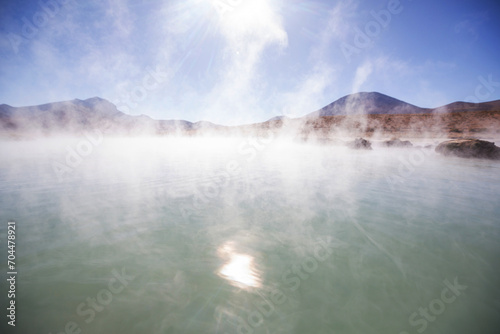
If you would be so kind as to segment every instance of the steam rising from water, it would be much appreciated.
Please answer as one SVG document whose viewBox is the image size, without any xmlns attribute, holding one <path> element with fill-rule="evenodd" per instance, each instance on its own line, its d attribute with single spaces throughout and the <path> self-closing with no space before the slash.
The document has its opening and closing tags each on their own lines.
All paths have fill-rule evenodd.
<svg viewBox="0 0 500 334">
<path fill-rule="evenodd" d="M 445 280 L 457 280 L 469 288 L 433 322 L 428 322 L 428 332 L 468 333 L 472 329 L 487 333 L 498 324 L 500 290 L 497 284 L 500 230 L 497 223 L 500 212 L 496 200 L 500 194 L 499 163 L 492 161 L 470 160 L 439 157 L 431 151 L 378 148 L 371 151 L 352 151 L 343 147 L 306 145 L 278 139 L 220 138 L 105 139 L 59 180 L 52 163 L 65 164 L 68 153 L 83 139 L 71 138 L 60 141 L 52 140 L 0 143 L 1 221 L 15 220 L 18 225 L 18 257 L 22 273 L 19 277 L 19 305 L 26 305 L 21 314 L 31 322 L 18 322 L 23 332 L 60 332 L 68 321 L 74 321 L 86 333 L 164 333 L 239 333 L 294 332 L 385 333 L 414 332 L 419 328 L 408 323 L 409 315 L 439 297 Z M 96 298 L 113 277 L 113 269 L 136 277 L 91 320 L 86 298 Z M 83 302 L 84 316 L 75 310 Z M 7 236 L 2 229 L 0 239 Z"/>
</svg>

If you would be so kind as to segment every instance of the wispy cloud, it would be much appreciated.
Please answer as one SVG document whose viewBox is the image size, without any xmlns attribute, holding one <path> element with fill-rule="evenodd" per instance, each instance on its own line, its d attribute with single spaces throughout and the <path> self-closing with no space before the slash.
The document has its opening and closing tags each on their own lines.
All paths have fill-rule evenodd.
<svg viewBox="0 0 500 334">
<path fill-rule="evenodd" d="M 460 34 L 466 34 L 472 37 L 473 41 L 475 41 L 479 38 L 479 34 L 478 29 L 481 25 L 489 20 L 489 16 L 488 12 L 481 12 L 479 13 L 474 13 L 470 14 L 467 18 L 457 23 L 454 28 L 455 33 Z"/>
<path fill-rule="evenodd" d="M 248 107 L 254 110 L 259 108 L 258 100 L 264 96 L 263 85 L 259 82 L 260 64 L 266 49 L 273 48 L 278 50 L 286 47 L 288 43 L 288 37 L 282 23 L 283 19 L 268 0 L 247 0 L 230 12 L 220 18 L 218 22 L 221 34 L 225 41 L 224 58 L 218 82 L 205 100 L 209 108 L 208 112 L 215 114 L 240 114 L 242 120 L 246 122 L 244 115 L 248 115 Z"/>
<path fill-rule="evenodd" d="M 18 46 L 22 52 L 11 60 L 11 64 L 22 63 L 31 68 L 35 78 L 31 84 L 36 85 L 33 89 L 38 88 L 45 99 L 61 99 L 61 95 L 71 98 L 88 96 L 75 96 L 75 91 L 86 92 L 90 95 L 101 95 L 108 96 L 113 95 L 114 87 L 120 86 L 121 82 L 126 81 L 138 71 L 135 55 L 131 52 L 130 41 L 130 36 L 134 28 L 134 16 L 125 2 L 113 0 L 105 1 L 88 1 L 84 3 L 69 1 L 57 9 L 57 14 L 37 29 L 35 34 L 29 39 L 24 38 L 22 44 Z M 89 20 L 88 11 L 92 12 L 96 16 Z M 82 83 L 88 88 L 82 90 Z M 42 13 L 42 7 L 37 9 Z"/>
<path fill-rule="evenodd" d="M 13 4 L 5 5 L 6 14 L 0 13 L 0 54 L 5 55 L 0 63 L 0 102 L 16 105 L 34 104 L 66 99 L 100 96 L 116 103 L 135 95 L 133 114 L 145 113 L 161 119 L 181 118 L 193 121 L 204 119 L 225 124 L 254 122 L 280 115 L 299 116 L 321 107 L 346 94 L 360 90 L 377 90 L 399 98 L 429 94 L 436 90 L 461 90 L 457 98 L 468 95 L 466 84 L 456 78 L 476 78 L 485 66 L 494 67 L 494 53 L 470 46 L 478 41 L 492 40 L 483 46 L 494 48 L 494 24 L 484 15 L 469 14 L 462 8 L 450 8 L 450 17 L 444 18 L 446 29 L 433 26 L 422 32 L 447 35 L 446 48 L 424 49 L 431 36 L 418 41 L 407 39 L 415 30 L 400 15 L 362 52 L 358 52 L 347 62 L 342 47 L 343 43 L 354 43 L 359 30 L 375 19 L 372 12 L 386 11 L 389 1 L 366 2 L 357 0 L 321 1 L 277 0 L 174 0 L 156 1 L 110 0 L 68 1 L 28 39 L 24 38 L 16 55 L 7 34 L 22 34 L 24 19 L 31 20 L 36 12 L 44 12 L 42 5 L 50 2 L 33 0 L 33 5 Z M 147 97 L 140 96 L 145 78 L 151 70 L 161 72 L 161 84 L 148 91 Z M 403 16 L 415 15 L 415 22 L 424 15 L 417 6 L 408 7 Z M 450 56 L 444 50 L 462 50 L 469 47 L 467 54 Z M 477 5 L 474 13 L 483 13 L 485 6 Z M 472 57 L 483 60 L 471 66 Z M 425 93 L 419 94 L 415 89 L 423 89 Z"/>
<path fill-rule="evenodd" d="M 187 109 L 191 107 L 189 99 L 199 101 L 196 105 L 198 118 L 224 123 L 230 118 L 232 123 L 252 122 L 266 116 L 261 101 L 267 98 L 265 72 L 262 66 L 264 57 L 269 51 L 278 54 L 288 46 L 288 36 L 283 25 L 283 19 L 276 4 L 268 0 L 249 0 L 235 1 L 233 6 L 221 13 L 219 8 L 214 6 L 221 2 L 206 0 L 189 0 L 183 2 L 177 1 L 165 4 L 161 10 L 162 15 L 166 18 L 161 30 L 169 47 L 159 52 L 158 60 L 169 68 L 179 68 L 182 72 L 184 78 L 190 76 L 192 80 L 179 82 L 172 81 L 165 86 L 165 90 L 175 91 L 181 94 L 175 98 Z M 179 59 L 186 60 L 180 69 Z M 216 49 L 208 48 L 214 45 L 218 45 Z M 208 47 L 207 39 L 212 41 Z"/>
<path fill-rule="evenodd" d="M 332 52 L 332 48 L 336 48 L 339 41 L 346 39 L 349 34 L 348 23 L 353 17 L 358 5 L 357 1 L 351 0 L 346 1 L 338 1 L 335 6 L 327 11 L 328 14 L 324 25 L 314 27 L 318 34 L 313 34 L 306 29 L 306 30 L 314 39 L 311 49 L 308 56 L 308 61 L 311 65 L 311 69 L 305 73 L 289 91 L 280 95 L 278 105 L 281 109 L 276 113 L 290 117 L 298 117 L 312 111 L 316 108 L 323 107 L 322 103 L 331 102 L 331 96 L 325 95 L 332 95 L 332 90 L 338 90 L 339 82 L 339 75 L 344 65 L 342 58 L 335 59 L 335 52 Z"/>
<path fill-rule="evenodd" d="M 337 43 L 345 41 L 351 33 L 350 28 L 351 23 L 358 7 L 358 2 L 354 0 L 348 0 L 344 1 L 338 1 L 334 8 L 328 11 L 328 18 L 326 26 L 322 31 L 320 35 L 320 41 L 316 47 L 313 50 L 311 54 L 314 60 L 323 60 L 328 54 L 332 43 Z"/>
<path fill-rule="evenodd" d="M 286 92 L 278 97 L 281 103 L 281 110 L 275 114 L 278 114 L 293 118 L 296 117 L 300 117 L 316 108 L 322 107 L 319 103 L 324 100 L 325 91 L 329 87 L 336 81 L 336 73 L 332 68 L 323 63 L 324 64 L 319 64 L 310 72 L 306 74 L 290 92 Z"/>
<path fill-rule="evenodd" d="M 373 66 L 371 62 L 372 61 L 367 61 L 357 68 L 354 79 L 352 89 L 351 88 L 352 93 L 356 93 L 360 91 L 360 89 L 362 86 L 367 80 L 370 75 L 373 71 Z"/>
</svg>

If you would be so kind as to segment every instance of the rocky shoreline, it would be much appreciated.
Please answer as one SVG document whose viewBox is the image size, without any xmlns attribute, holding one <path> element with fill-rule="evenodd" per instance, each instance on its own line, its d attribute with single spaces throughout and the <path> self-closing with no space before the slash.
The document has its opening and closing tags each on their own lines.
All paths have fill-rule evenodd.
<svg viewBox="0 0 500 334">
<path fill-rule="evenodd" d="M 472 158 L 481 159 L 500 160 L 500 147 L 496 146 L 494 142 L 487 141 L 473 138 L 465 138 L 461 139 L 453 139 L 440 142 L 435 148 L 435 152 L 444 156 L 452 156 L 470 159 Z M 408 140 L 401 140 L 398 138 L 393 138 L 389 140 L 382 141 L 379 145 L 386 148 L 418 148 L 431 149 L 435 147 L 432 145 L 416 146 Z M 358 150 L 372 150 L 372 142 L 361 137 L 344 143 L 348 148 Z"/>
</svg>

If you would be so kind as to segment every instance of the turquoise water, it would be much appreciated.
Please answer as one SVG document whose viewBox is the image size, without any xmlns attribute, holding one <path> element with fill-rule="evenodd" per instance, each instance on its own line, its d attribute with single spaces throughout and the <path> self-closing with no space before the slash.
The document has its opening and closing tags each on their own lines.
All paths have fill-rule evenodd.
<svg viewBox="0 0 500 334">
<path fill-rule="evenodd" d="M 91 144 L 84 139 L 68 139 L 0 143 L 0 223 L 0 252 L 7 262 L 7 221 L 16 221 L 16 326 L 14 331 L 3 314 L 2 333 L 328 333 L 499 333 L 500 326 L 500 162 L 444 158 L 428 150 L 381 149 L 367 152 L 273 140 L 227 139 L 105 139 Z M 3 263 L 1 291 L 3 311 L 7 306 L 6 267 Z"/>
</svg>

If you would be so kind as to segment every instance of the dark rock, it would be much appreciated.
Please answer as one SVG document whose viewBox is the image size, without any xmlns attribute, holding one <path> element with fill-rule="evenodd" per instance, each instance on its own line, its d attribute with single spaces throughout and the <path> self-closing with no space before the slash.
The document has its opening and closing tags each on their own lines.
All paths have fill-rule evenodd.
<svg viewBox="0 0 500 334">
<path fill-rule="evenodd" d="M 347 146 L 352 149 L 359 149 L 372 150 L 371 144 L 369 141 L 362 138 L 356 138 L 354 141 L 350 142 L 347 143 Z"/>
<path fill-rule="evenodd" d="M 500 159 L 500 148 L 496 146 L 493 142 L 491 142 L 475 139 L 456 139 L 440 143 L 435 150 L 436 152 L 447 156 L 449 155 L 466 158 Z"/>
<path fill-rule="evenodd" d="M 395 147 L 400 148 L 413 147 L 413 144 L 409 141 L 401 141 L 401 140 L 397 138 L 393 138 L 393 139 L 386 141 L 383 142 L 382 145 L 388 147 Z"/>
</svg>

